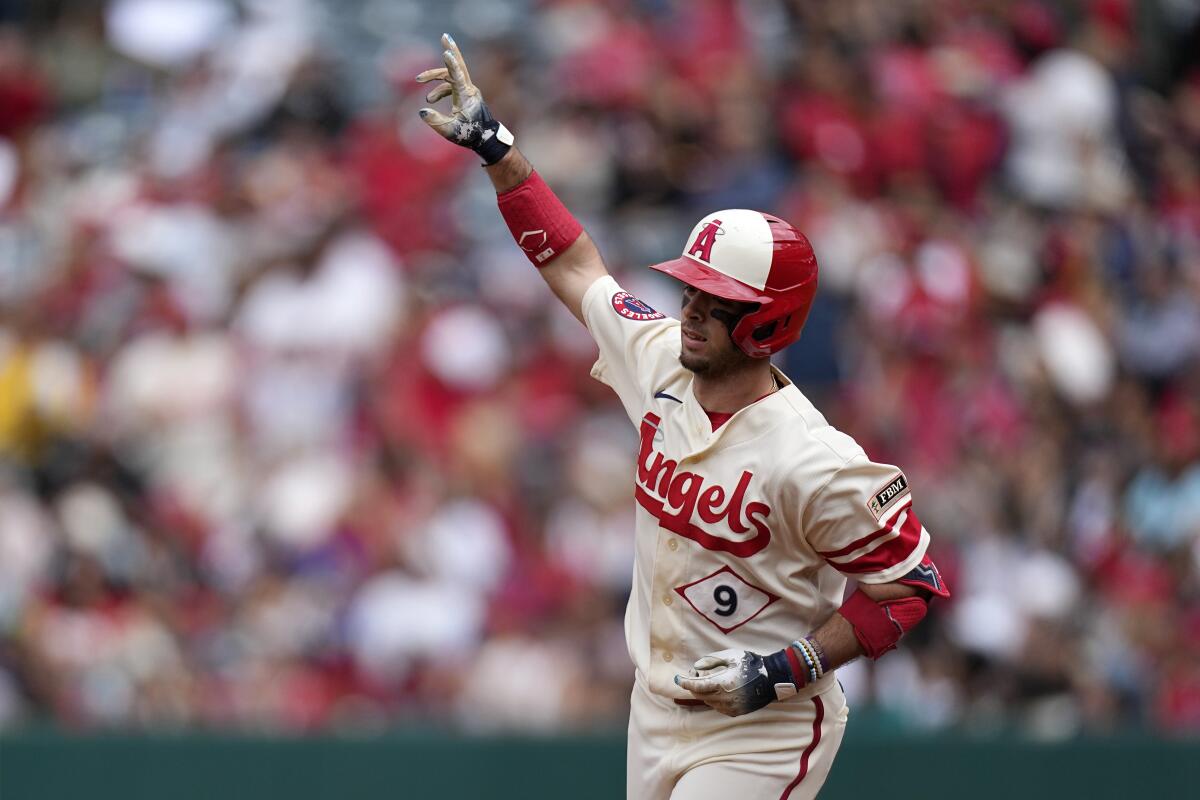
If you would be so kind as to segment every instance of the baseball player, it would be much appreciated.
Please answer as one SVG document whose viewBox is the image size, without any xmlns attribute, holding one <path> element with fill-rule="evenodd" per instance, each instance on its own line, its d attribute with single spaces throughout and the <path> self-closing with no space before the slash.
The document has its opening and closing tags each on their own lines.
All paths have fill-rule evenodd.
<svg viewBox="0 0 1200 800">
<path fill-rule="evenodd" d="M 634 580 L 625 620 L 628 647 L 635 669 L 627 758 L 627 797 L 653 799 L 812 798 L 823 785 L 841 740 L 849 712 L 834 670 L 857 656 L 880 657 L 925 616 L 931 597 L 949 594 L 927 551 L 929 539 L 913 508 L 910 486 L 901 469 L 871 461 L 851 438 L 836 430 L 768 358 L 798 339 L 817 288 L 817 262 L 806 236 L 778 217 L 740 208 L 707 214 L 691 231 L 680 258 L 653 266 L 684 284 L 679 319 L 668 317 L 622 289 L 608 273 L 597 247 L 514 145 L 514 135 L 492 117 L 453 39 L 442 37 L 444 66 L 422 72 L 416 80 L 436 83 L 427 100 L 453 99 L 449 115 L 423 107 L 419 116 L 444 138 L 479 153 L 496 189 L 500 211 L 518 244 L 558 298 L 587 327 L 600 349 L 592 374 L 615 391 L 640 435 L 634 479 L 637 512 Z M 858 584 L 844 601 L 847 576 Z"/>
</svg>

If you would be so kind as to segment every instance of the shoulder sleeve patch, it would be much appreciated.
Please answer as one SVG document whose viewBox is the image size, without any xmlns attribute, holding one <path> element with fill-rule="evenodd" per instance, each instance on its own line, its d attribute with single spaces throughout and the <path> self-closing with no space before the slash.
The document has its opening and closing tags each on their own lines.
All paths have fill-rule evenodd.
<svg viewBox="0 0 1200 800">
<path fill-rule="evenodd" d="M 900 473 L 872 495 L 868 502 L 868 506 L 873 515 L 877 519 L 901 497 L 907 493 L 909 488 L 905 475 Z"/>
<path fill-rule="evenodd" d="M 618 315 L 631 320 L 640 321 L 651 321 L 665 318 L 664 314 L 655 310 L 646 303 L 627 292 L 622 291 L 612 295 L 612 306 Z"/>
</svg>

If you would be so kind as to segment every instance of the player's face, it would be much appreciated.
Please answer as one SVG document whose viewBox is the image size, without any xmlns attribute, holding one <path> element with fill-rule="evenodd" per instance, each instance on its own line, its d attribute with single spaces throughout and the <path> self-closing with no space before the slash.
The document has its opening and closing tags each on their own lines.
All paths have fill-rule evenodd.
<svg viewBox="0 0 1200 800">
<path fill-rule="evenodd" d="M 689 286 L 684 286 L 681 316 L 681 348 L 680 361 L 683 367 L 697 374 L 707 377 L 718 377 L 735 372 L 750 359 L 733 344 L 727 324 L 720 318 L 729 315 L 726 319 L 739 317 L 749 309 L 751 304 L 725 300 Z"/>
</svg>

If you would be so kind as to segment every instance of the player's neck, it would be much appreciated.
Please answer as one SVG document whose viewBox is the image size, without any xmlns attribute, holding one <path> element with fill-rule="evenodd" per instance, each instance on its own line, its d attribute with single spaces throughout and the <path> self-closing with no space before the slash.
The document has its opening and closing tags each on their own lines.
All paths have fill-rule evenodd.
<svg viewBox="0 0 1200 800">
<path fill-rule="evenodd" d="M 778 389 L 768 361 L 764 359 L 748 362 L 744 369 L 740 369 L 717 376 L 706 376 L 702 374 L 695 374 L 693 382 L 693 391 L 697 400 L 706 411 L 713 412 L 733 413 L 753 403 Z"/>
</svg>

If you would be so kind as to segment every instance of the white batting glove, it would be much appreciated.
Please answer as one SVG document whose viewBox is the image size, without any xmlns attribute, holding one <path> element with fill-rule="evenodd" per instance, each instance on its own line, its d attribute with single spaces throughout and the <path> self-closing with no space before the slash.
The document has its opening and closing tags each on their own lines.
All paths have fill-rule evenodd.
<svg viewBox="0 0 1200 800">
<path fill-rule="evenodd" d="M 479 90 L 472 81 L 464 59 L 452 37 L 444 33 L 442 37 L 444 67 L 426 70 L 415 76 L 418 82 L 442 81 L 426 96 L 427 102 L 434 103 L 448 96 L 452 97 L 451 113 L 447 116 L 428 106 L 419 110 L 420 117 L 432 128 L 449 141 L 472 150 L 482 157 L 486 166 L 499 162 L 515 142 L 513 135 L 503 125 L 493 118 Z"/>
<path fill-rule="evenodd" d="M 755 711 L 777 700 L 793 696 L 804 683 L 803 679 L 795 676 L 784 649 L 764 656 L 750 651 L 730 649 L 705 656 L 696 661 L 688 676 L 677 675 L 674 683 L 690 692 L 709 706 L 723 714 L 734 717 Z"/>
</svg>

